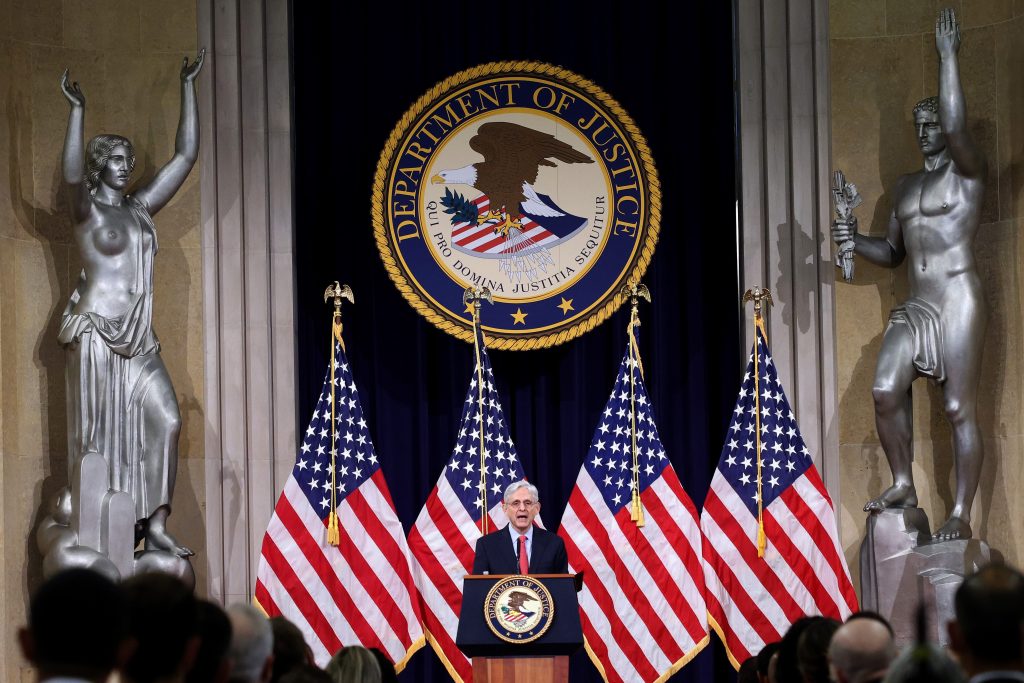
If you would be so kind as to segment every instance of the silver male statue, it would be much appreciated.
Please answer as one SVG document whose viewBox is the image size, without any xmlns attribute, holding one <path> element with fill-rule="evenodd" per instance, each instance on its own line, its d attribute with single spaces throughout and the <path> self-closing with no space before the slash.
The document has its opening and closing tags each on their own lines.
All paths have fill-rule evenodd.
<svg viewBox="0 0 1024 683">
<path fill-rule="evenodd" d="M 65 70 L 60 86 L 71 107 L 63 152 L 63 178 L 83 270 L 62 318 L 58 339 L 66 350 L 66 380 L 69 433 L 69 485 L 55 509 L 53 530 L 46 539 L 62 535 L 71 541 L 60 522 L 84 518 L 101 523 L 114 513 L 108 502 L 118 492 L 131 497 L 127 505 L 121 504 L 118 514 L 129 514 L 134 506 L 134 540 L 128 540 L 130 551 L 143 539 L 145 551 L 173 559 L 193 555 L 166 531 L 176 474 L 180 414 L 171 381 L 160 355 L 160 347 L 152 326 L 153 288 L 153 260 L 157 250 L 157 237 L 152 218 L 179 190 L 197 159 L 199 148 L 198 109 L 194 82 L 204 62 L 204 50 L 192 64 L 186 57 L 181 70 L 181 111 L 173 157 L 145 184 L 126 194 L 136 157 L 130 141 L 118 135 L 100 134 L 83 147 L 84 97 L 77 83 L 71 83 Z M 106 554 L 104 548 L 92 548 L 82 539 L 90 533 L 71 524 L 76 551 L 82 557 Z M 51 571 L 70 564 L 86 564 L 81 558 L 64 552 L 43 565 Z M 100 501 L 100 512 L 69 513 L 86 497 Z M 100 476 L 91 475 L 84 469 L 99 466 Z M 103 536 L 102 545 L 118 543 Z"/>
<path fill-rule="evenodd" d="M 834 221 L 832 231 L 836 243 L 854 239 L 856 253 L 876 264 L 894 269 L 907 258 L 910 298 L 893 310 L 882 341 L 873 389 L 877 429 L 893 475 L 893 485 L 865 505 L 865 511 L 877 512 L 890 507 L 916 507 L 918 500 L 912 476 L 912 410 L 910 388 L 916 377 L 933 378 L 942 388 L 945 413 L 952 427 L 956 475 L 955 503 L 947 521 L 932 535 L 937 541 L 971 537 L 970 511 L 978 486 L 984 450 L 977 420 L 977 392 L 987 312 L 972 246 L 978 229 L 986 175 L 986 159 L 968 132 L 965 102 L 958 70 L 959 26 L 951 9 L 941 10 L 934 31 L 939 59 L 939 95 L 916 104 L 913 114 L 920 149 L 924 156 L 924 169 L 901 177 L 894 191 L 894 208 L 885 238 L 859 235 L 856 219 Z"/>
</svg>

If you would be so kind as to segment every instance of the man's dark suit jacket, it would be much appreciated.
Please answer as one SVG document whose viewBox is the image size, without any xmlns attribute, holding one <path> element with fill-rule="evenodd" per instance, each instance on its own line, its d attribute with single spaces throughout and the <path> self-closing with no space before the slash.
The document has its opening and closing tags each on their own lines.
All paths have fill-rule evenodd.
<svg viewBox="0 0 1024 683">
<path fill-rule="evenodd" d="M 483 536 L 477 542 L 472 574 L 519 574 L 518 562 L 511 535 L 506 527 Z M 529 565 L 529 574 L 563 574 L 568 573 L 567 555 L 564 541 L 556 534 L 536 526 L 533 531 L 532 548 Z"/>
</svg>

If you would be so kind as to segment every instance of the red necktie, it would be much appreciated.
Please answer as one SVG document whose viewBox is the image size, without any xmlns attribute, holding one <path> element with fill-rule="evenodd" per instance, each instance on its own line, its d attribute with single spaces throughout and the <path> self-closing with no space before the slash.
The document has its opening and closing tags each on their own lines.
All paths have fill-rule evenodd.
<svg viewBox="0 0 1024 683">
<path fill-rule="evenodd" d="M 523 575 L 528 574 L 528 568 L 529 564 L 526 547 L 526 535 L 520 535 L 519 540 L 518 552 L 519 562 L 519 573 Z"/>
</svg>

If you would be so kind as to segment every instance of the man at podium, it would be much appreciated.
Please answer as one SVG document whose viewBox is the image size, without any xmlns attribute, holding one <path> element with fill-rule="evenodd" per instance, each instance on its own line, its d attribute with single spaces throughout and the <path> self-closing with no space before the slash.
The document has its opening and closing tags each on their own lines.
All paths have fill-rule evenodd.
<svg viewBox="0 0 1024 683">
<path fill-rule="evenodd" d="M 568 572 L 567 554 L 563 540 L 556 534 L 536 526 L 532 523 L 540 510 L 539 492 L 537 488 L 525 480 L 520 480 L 509 485 L 505 490 L 503 508 L 509 520 L 509 524 L 501 529 L 483 536 L 477 541 L 472 574 L 564 574 Z"/>
</svg>

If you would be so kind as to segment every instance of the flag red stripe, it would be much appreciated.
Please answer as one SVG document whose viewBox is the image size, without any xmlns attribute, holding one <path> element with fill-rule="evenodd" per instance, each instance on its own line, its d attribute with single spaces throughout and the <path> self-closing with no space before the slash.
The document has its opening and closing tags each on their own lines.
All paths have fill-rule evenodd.
<svg viewBox="0 0 1024 683">
<path fill-rule="evenodd" d="M 610 660 L 608 650 L 605 639 L 592 624 L 586 612 L 581 609 L 580 612 L 581 626 L 587 644 L 594 655 L 602 664 L 606 679 L 608 683 L 621 683 L 623 679 L 615 668 L 610 665 Z"/>
<path fill-rule="evenodd" d="M 435 489 L 434 493 L 428 498 L 425 504 L 425 510 L 448 545 L 465 567 L 471 567 L 475 553 L 475 544 L 471 545 L 464 536 L 444 505 Z"/>
<path fill-rule="evenodd" d="M 479 252 L 484 252 L 495 247 L 503 245 L 508 238 L 504 235 L 499 235 L 482 244 L 472 247 L 473 250 Z"/>
<path fill-rule="evenodd" d="M 721 635 L 725 641 L 725 645 L 733 659 L 740 663 L 753 656 L 733 628 L 729 620 L 725 618 L 724 610 L 717 598 L 714 591 L 707 591 L 706 600 L 709 613 L 721 630 Z"/>
<path fill-rule="evenodd" d="M 705 512 L 711 515 L 722 531 L 728 536 L 746 564 L 759 579 L 767 591 L 774 597 L 787 620 L 791 623 L 805 614 L 804 610 L 793 598 L 789 591 L 763 558 L 758 558 L 756 545 L 749 539 L 751 535 L 732 515 L 712 487 L 705 501 Z M 750 515 L 749 511 L 745 507 L 737 513 L 743 515 Z M 752 523 L 756 523 L 751 515 Z"/>
<path fill-rule="evenodd" d="M 381 522 L 379 517 L 367 502 L 361 487 L 344 500 L 350 506 L 366 531 L 367 535 L 379 548 L 394 574 L 401 582 L 410 596 L 415 594 L 405 554 Z M 372 573 L 372 577 L 361 581 L 369 594 L 379 601 L 384 600 L 381 610 L 406 650 L 411 645 L 410 622 L 392 594 L 369 565 L 363 561 L 363 571 Z M 375 485 L 383 485 L 383 475 L 379 469 L 373 476 Z M 414 611 L 411 617 L 419 616 Z"/>
<path fill-rule="evenodd" d="M 282 616 L 282 612 L 273 599 L 270 593 L 262 580 L 257 579 L 254 594 L 260 605 L 269 617 Z"/>
<path fill-rule="evenodd" d="M 794 487 L 790 487 L 780 496 L 814 541 L 816 549 L 831 568 L 843 595 L 839 596 L 832 595 L 818 579 L 816 572 L 808 565 L 811 575 L 815 577 L 816 588 L 810 592 L 815 596 L 823 615 L 830 616 L 840 619 L 846 618 L 839 600 L 848 601 L 847 588 L 852 592 L 852 584 L 848 578 L 842 561 L 837 555 L 830 535 L 821 522 Z M 853 611 L 857 609 L 856 598 L 854 594 L 852 605 L 845 605 Z M 823 603 L 835 609 L 831 612 L 822 607 Z"/>
<path fill-rule="evenodd" d="M 297 606 L 299 606 L 315 634 L 328 652 L 336 652 L 341 648 L 342 644 L 302 582 L 296 575 L 287 559 L 283 556 L 268 533 L 264 538 L 263 543 L 262 556 L 273 570 L 285 591 L 291 595 Z M 282 497 L 277 506 L 279 508 L 288 501 Z"/>
<path fill-rule="evenodd" d="M 771 570 L 764 572 L 763 559 L 756 559 L 756 550 L 743 531 L 723 506 L 712 488 L 705 501 L 705 514 L 712 518 L 740 555 L 740 559 L 761 583 L 755 588 L 763 588 L 778 604 L 783 616 L 790 622 L 804 615 L 804 611 L 796 604 Z M 710 563 L 728 595 L 745 615 L 748 621 L 764 642 L 773 642 L 782 636 L 768 617 L 752 599 L 744 582 L 737 577 L 729 563 L 715 548 L 715 539 L 709 534 L 704 550 L 705 561 Z M 767 583 L 764 578 L 764 573 L 771 574 Z M 774 590 L 766 584 L 772 583 Z M 754 562 L 749 558 L 754 554 Z M 722 517 L 728 519 L 724 523 Z"/>
<path fill-rule="evenodd" d="M 838 548 L 838 540 L 829 533 L 822 520 L 813 510 L 808 510 L 814 517 L 816 525 L 826 533 L 826 540 L 818 543 L 819 549 L 835 573 L 843 599 L 851 613 L 859 610 L 859 604 L 854 587 L 847 570 L 845 559 Z M 835 516 L 833 504 L 816 469 L 812 468 L 805 473 L 803 480 L 814 487 L 828 505 L 828 516 L 834 525 Z"/>
<path fill-rule="evenodd" d="M 391 593 L 386 588 L 379 577 L 356 546 L 355 542 L 344 525 L 339 524 L 339 544 L 337 548 L 349 564 L 353 576 L 361 585 L 366 594 L 376 603 L 382 614 L 403 646 L 407 650 L 412 642 L 409 636 L 409 625 Z M 372 526 L 376 520 L 374 515 L 368 511 L 359 489 L 346 496 L 345 503 L 352 506 L 361 523 Z M 385 531 L 376 528 L 369 531 L 377 543 L 391 538 Z M 387 651 L 382 647 L 382 652 Z"/>
<path fill-rule="evenodd" d="M 680 555 L 688 572 L 699 588 L 702 595 L 706 592 L 704 588 L 702 563 L 699 554 L 702 549 L 693 547 L 687 537 L 679 530 L 680 540 L 673 537 L 669 539 L 670 544 Z M 699 531 L 699 517 L 696 508 L 682 486 L 673 467 L 669 466 L 662 473 L 662 479 L 669 487 L 690 514 L 695 528 Z"/>
<path fill-rule="evenodd" d="M 660 553 L 653 548 L 635 523 L 627 519 L 625 524 L 633 528 L 625 528 L 621 517 L 619 525 L 650 572 L 651 577 L 673 607 L 693 643 L 699 643 L 708 632 L 700 621 L 700 617 L 694 611 L 686 597 L 679 588 L 662 559 L 664 555 L 672 554 L 672 559 L 686 567 L 691 581 L 703 584 L 703 570 L 696 573 L 690 573 L 684 557 L 694 555 L 688 541 L 660 499 L 648 487 L 640 496 L 647 513 L 663 532 L 669 545 Z"/>
<path fill-rule="evenodd" d="M 414 526 L 410 531 L 409 542 L 410 548 L 420 567 L 443 598 L 452 608 L 456 615 L 458 615 L 462 592 L 461 587 L 455 583 L 448 571 L 431 551 L 418 528 Z"/>
<path fill-rule="evenodd" d="M 631 660 L 644 680 L 655 680 L 659 675 L 644 654 L 640 646 L 618 616 L 611 597 L 604 584 L 597 579 L 597 575 L 592 566 L 568 534 L 563 534 L 568 554 L 575 569 L 584 572 L 584 584 L 612 627 L 611 637 Z M 579 507 L 589 507 L 585 500 L 581 503 L 582 495 L 576 487 L 570 497 L 569 505 L 578 516 Z M 611 662 L 605 662 L 606 671 L 611 668 Z M 602 548 L 602 554 L 607 555 L 607 550 Z M 602 634 L 605 638 L 609 634 Z"/>
<path fill-rule="evenodd" d="M 813 568 L 804 556 L 794 544 L 769 508 L 765 508 L 763 515 L 766 535 L 770 538 L 773 545 L 784 559 L 813 601 L 818 610 L 822 615 L 841 619 L 841 615 L 833 598 L 829 594 L 815 573 Z"/>
<path fill-rule="evenodd" d="M 763 643 L 777 642 L 782 636 L 765 614 L 750 597 L 743 582 L 739 580 L 728 563 L 713 547 L 713 542 L 710 538 L 704 547 L 704 558 L 718 578 L 724 592 L 742 614 Z M 707 600 L 716 599 L 715 591 L 708 591 Z M 725 618 L 724 607 L 721 616 Z"/>
<path fill-rule="evenodd" d="M 283 525 L 331 595 L 338 608 L 348 621 L 350 626 L 362 645 L 369 648 L 375 647 L 386 652 L 385 647 L 375 631 L 368 623 L 347 589 L 338 578 L 334 569 L 324 555 L 324 548 L 314 541 L 308 528 L 304 525 L 286 497 L 282 496 L 275 510 Z M 271 566 L 280 577 L 279 567 L 272 562 Z"/>
<path fill-rule="evenodd" d="M 631 606 L 642 618 L 652 635 L 669 631 L 661 617 L 651 604 L 646 593 L 637 582 L 631 571 L 625 565 L 604 525 L 589 503 L 585 495 L 581 491 L 575 503 L 571 502 L 581 524 L 588 530 L 600 549 L 607 563 L 612 569 L 622 592 L 631 597 Z M 636 533 L 636 526 L 630 522 L 628 508 L 621 508 L 614 521 L 621 530 L 623 526 L 623 520 L 633 526 L 633 533 Z M 672 662 L 678 660 L 683 654 L 677 643 L 673 639 L 666 654 Z"/>
<path fill-rule="evenodd" d="M 492 228 L 474 223 L 466 223 L 452 230 L 452 239 L 454 243 L 461 245 L 466 242 L 476 238 Z"/>
<path fill-rule="evenodd" d="M 464 683 L 471 683 L 472 679 L 472 666 L 471 662 L 458 648 L 451 634 L 443 627 L 437 628 L 432 628 L 428 629 L 431 635 L 444 653 L 449 663 L 455 670 Z"/>
<path fill-rule="evenodd" d="M 441 565 L 436 556 L 430 552 L 418 529 L 414 527 L 410 532 L 409 541 L 410 547 L 421 569 L 441 596 L 445 603 L 449 605 L 457 618 L 460 610 L 462 591 L 445 568 Z M 425 616 L 433 610 L 424 608 L 423 612 Z"/>
</svg>

